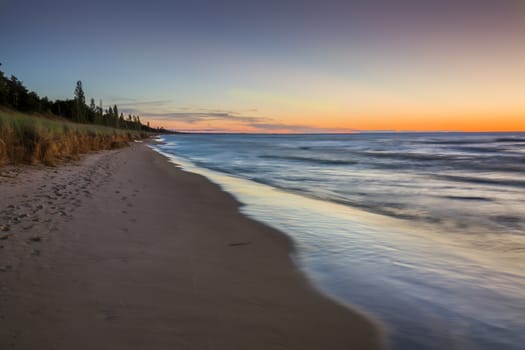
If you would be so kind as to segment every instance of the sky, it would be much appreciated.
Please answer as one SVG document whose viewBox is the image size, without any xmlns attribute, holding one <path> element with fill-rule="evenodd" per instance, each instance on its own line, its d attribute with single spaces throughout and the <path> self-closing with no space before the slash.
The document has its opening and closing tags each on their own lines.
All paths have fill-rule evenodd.
<svg viewBox="0 0 525 350">
<path fill-rule="evenodd" d="M 0 0 L 0 61 L 4 72 L 17 76 L 28 88 L 51 98 L 72 98 L 76 80 L 82 80 L 88 98 L 102 99 L 104 106 L 117 104 L 124 113 L 138 114 L 153 124 L 181 131 L 238 132 L 347 132 L 367 130 L 424 131 L 502 131 L 525 130 L 525 0 L 519 0 L 288 0 L 243 1 L 199 0 L 184 1 L 84 0 Z"/>
</svg>

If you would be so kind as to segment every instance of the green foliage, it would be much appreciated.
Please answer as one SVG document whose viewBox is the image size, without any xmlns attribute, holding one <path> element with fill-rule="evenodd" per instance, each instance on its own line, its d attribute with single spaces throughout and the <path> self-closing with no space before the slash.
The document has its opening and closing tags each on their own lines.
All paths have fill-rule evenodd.
<svg viewBox="0 0 525 350">
<path fill-rule="evenodd" d="M 0 105 L 5 105 L 7 102 L 6 96 L 7 92 L 7 87 L 5 83 L 5 78 L 4 74 L 0 69 Z M 0 65 L 1 67 L 1 62 Z"/>
<path fill-rule="evenodd" d="M 73 121 L 81 123 L 86 122 L 86 111 L 85 96 L 82 85 L 82 83 L 79 79 L 76 84 L 74 95 L 73 114 Z"/>
</svg>

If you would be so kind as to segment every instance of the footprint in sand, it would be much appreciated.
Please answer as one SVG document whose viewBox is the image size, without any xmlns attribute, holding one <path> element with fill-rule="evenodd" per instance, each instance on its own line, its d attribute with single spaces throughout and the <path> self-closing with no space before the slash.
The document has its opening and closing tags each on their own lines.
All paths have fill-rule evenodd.
<svg viewBox="0 0 525 350">
<path fill-rule="evenodd" d="M 109 321 L 113 320 L 117 318 L 117 316 L 115 312 L 111 310 L 102 310 L 101 315 L 104 320 Z"/>
</svg>

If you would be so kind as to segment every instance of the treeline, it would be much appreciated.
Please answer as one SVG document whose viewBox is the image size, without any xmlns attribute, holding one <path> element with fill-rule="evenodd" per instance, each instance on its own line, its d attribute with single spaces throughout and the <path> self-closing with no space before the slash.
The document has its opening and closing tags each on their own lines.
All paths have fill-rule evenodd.
<svg viewBox="0 0 525 350">
<path fill-rule="evenodd" d="M 46 115 L 52 115 L 62 117 L 77 123 L 101 125 L 121 129 L 160 133 L 168 132 L 163 128 L 156 128 L 150 127 L 149 122 L 143 124 L 139 116 L 131 115 L 125 116 L 121 111 L 120 114 L 117 105 L 104 109 L 101 100 L 96 104 L 92 97 L 88 106 L 81 81 L 77 82 L 73 99 L 59 100 L 52 101 L 46 97 L 40 97 L 35 91 L 29 91 L 19 79 L 12 75 L 8 78 L 0 69 L 0 106 L 4 106 L 25 113 L 36 113 Z"/>
</svg>

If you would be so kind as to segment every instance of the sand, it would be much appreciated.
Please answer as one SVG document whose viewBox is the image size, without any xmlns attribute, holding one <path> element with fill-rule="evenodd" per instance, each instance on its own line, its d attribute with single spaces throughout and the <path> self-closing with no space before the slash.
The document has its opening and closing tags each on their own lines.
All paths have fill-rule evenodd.
<svg viewBox="0 0 525 350">
<path fill-rule="evenodd" d="M 293 245 L 285 235 L 239 214 L 237 200 L 203 177 L 182 171 L 140 142 L 131 147 L 89 155 L 80 161 L 55 168 L 9 167 L 0 170 L 0 349 L 380 349 L 382 343 L 380 329 L 363 315 L 338 304 L 316 291 L 294 265 L 290 255 Z"/>
</svg>

